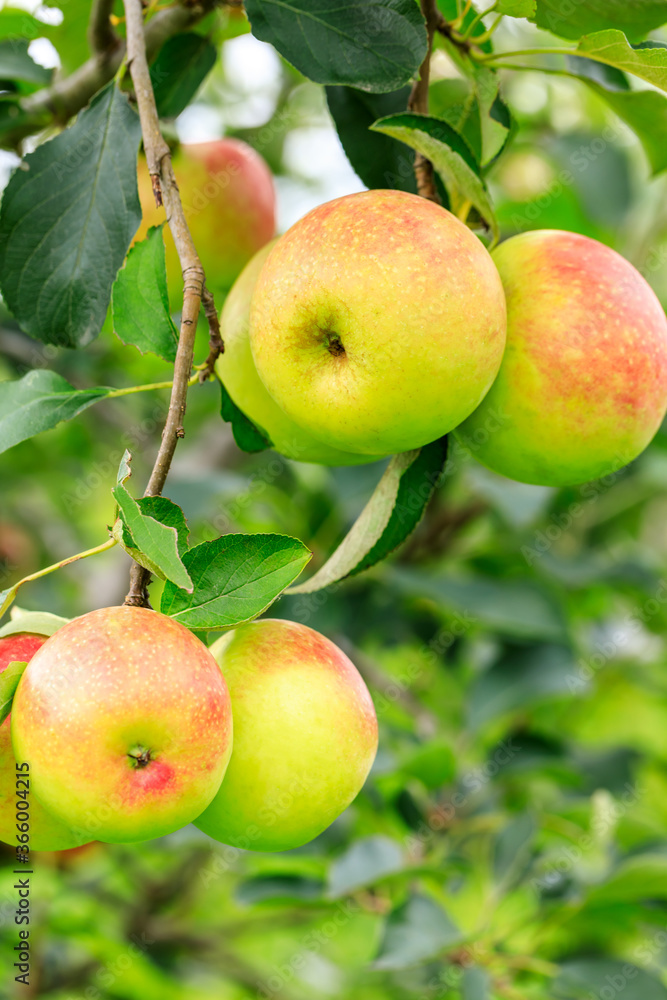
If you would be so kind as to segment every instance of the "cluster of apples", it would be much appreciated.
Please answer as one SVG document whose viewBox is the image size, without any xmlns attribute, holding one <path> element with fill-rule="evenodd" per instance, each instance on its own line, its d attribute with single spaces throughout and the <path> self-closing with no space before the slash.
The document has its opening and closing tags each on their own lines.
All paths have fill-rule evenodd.
<svg viewBox="0 0 667 1000">
<path fill-rule="evenodd" d="M 330 465 L 356 464 L 420 447 L 452 431 L 490 469 L 521 482 L 551 486 L 576 485 L 608 474 L 632 461 L 651 441 L 667 410 L 667 317 L 644 277 L 619 254 L 593 239 L 565 231 L 532 231 L 505 240 L 491 254 L 466 226 L 447 210 L 416 196 L 397 191 L 373 190 L 336 199 L 311 211 L 249 262 L 226 299 L 220 320 L 226 348 L 215 369 L 235 404 L 262 430 L 278 451 L 293 459 Z"/>
<path fill-rule="evenodd" d="M 157 612 L 132 606 L 95 610 L 62 626 L 50 637 L 19 632 L 0 639 L 0 671 L 16 660 L 29 662 L 15 693 L 11 713 L 0 728 L 0 839 L 14 845 L 27 842 L 35 850 L 63 850 L 94 840 L 127 844 L 165 835 L 191 822 L 216 840 L 247 850 L 285 850 L 299 846 L 321 833 L 356 797 L 370 770 L 377 748 L 377 721 L 371 697 L 359 673 L 345 654 L 324 636 L 299 623 L 267 619 L 245 624 L 223 635 L 209 649 L 183 625 Z"/>
</svg>

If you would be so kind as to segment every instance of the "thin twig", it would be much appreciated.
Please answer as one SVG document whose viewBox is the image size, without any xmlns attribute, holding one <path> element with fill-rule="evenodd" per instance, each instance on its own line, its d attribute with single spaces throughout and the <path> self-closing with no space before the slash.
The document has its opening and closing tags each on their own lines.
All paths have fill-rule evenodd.
<svg viewBox="0 0 667 1000">
<path fill-rule="evenodd" d="M 166 480 L 178 439 L 184 436 L 183 421 L 186 407 L 188 383 L 192 367 L 196 331 L 204 285 L 205 275 L 188 227 L 171 161 L 169 146 L 162 135 L 148 66 L 141 0 L 124 0 L 126 22 L 128 65 L 136 96 L 147 163 L 156 196 L 164 204 L 168 223 L 179 258 L 184 280 L 184 299 L 170 404 L 157 457 L 144 496 L 160 496 Z M 135 563 L 131 570 L 130 589 L 124 604 L 148 606 L 147 587 L 151 573 Z"/>
<path fill-rule="evenodd" d="M 216 359 L 224 352 L 224 344 L 221 333 L 219 320 L 217 311 L 212 293 L 204 286 L 202 301 L 205 314 L 209 327 L 209 354 L 203 367 L 199 373 L 199 380 L 203 383 L 213 376 Z"/>
<path fill-rule="evenodd" d="M 114 0 L 93 0 L 90 17 L 88 32 L 88 40 L 92 53 L 104 56 L 109 56 L 117 46 L 121 44 L 119 36 L 115 32 L 111 23 L 110 17 L 113 11 Z"/>
<path fill-rule="evenodd" d="M 428 41 L 426 54 L 419 71 L 419 77 L 412 89 L 408 104 L 409 110 L 428 115 L 428 96 L 430 72 L 430 63 L 434 34 L 439 28 L 443 19 L 438 9 L 436 0 L 421 0 L 421 9 L 426 21 L 427 35 Z M 418 194 L 440 205 L 440 200 L 435 184 L 433 164 L 419 152 L 415 156 L 414 167 Z"/>
</svg>

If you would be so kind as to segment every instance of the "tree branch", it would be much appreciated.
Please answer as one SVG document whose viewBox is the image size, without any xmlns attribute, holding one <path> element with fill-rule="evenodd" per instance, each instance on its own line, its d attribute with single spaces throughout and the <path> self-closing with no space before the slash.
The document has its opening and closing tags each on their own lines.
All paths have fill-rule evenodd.
<svg viewBox="0 0 667 1000">
<path fill-rule="evenodd" d="M 219 319 L 212 293 L 205 287 L 203 293 L 202 302 L 209 327 L 209 344 L 210 350 L 203 369 L 199 373 L 200 382 L 204 382 L 213 376 L 216 359 L 224 352 L 224 343 L 221 335 Z"/>
<path fill-rule="evenodd" d="M 195 337 L 205 279 L 204 271 L 194 246 L 184 213 L 167 143 L 161 133 L 148 65 L 141 0 L 124 0 L 126 24 L 128 64 L 136 96 L 147 163 L 158 203 L 164 203 L 169 226 L 179 258 L 184 280 L 184 301 L 169 409 L 158 453 L 144 496 L 160 495 L 166 480 L 178 439 L 184 436 L 183 422 L 186 406 L 188 383 L 192 367 Z M 151 573 L 135 563 L 131 570 L 130 589 L 124 604 L 148 606 L 147 586 Z"/>
<path fill-rule="evenodd" d="M 92 52 L 103 55 L 112 52 L 120 43 L 120 39 L 113 29 L 110 18 L 113 10 L 114 0 L 93 0 L 88 31 L 88 41 Z"/>
<path fill-rule="evenodd" d="M 28 116 L 12 136 L 18 139 L 55 121 L 63 125 L 88 104 L 97 91 L 111 81 L 121 64 L 126 48 L 122 39 L 112 34 L 116 40 L 113 48 L 109 47 L 98 50 L 96 44 L 100 37 L 99 20 L 108 4 L 106 0 L 96 0 L 91 15 L 90 38 L 96 52 L 90 59 L 69 76 L 25 98 L 21 103 L 21 110 Z M 200 0 L 191 6 L 175 5 L 155 14 L 145 27 L 145 45 L 149 60 L 167 39 L 193 25 L 215 6 L 217 0 Z"/>
<path fill-rule="evenodd" d="M 427 51 L 419 72 L 419 77 L 413 87 L 408 104 L 408 109 L 419 113 L 428 114 L 428 96 L 430 73 L 430 62 L 433 45 L 433 39 L 435 31 L 440 29 L 444 20 L 437 6 L 436 0 L 421 0 L 421 9 L 426 21 L 428 40 Z M 418 194 L 440 205 L 440 199 L 435 186 L 433 163 L 420 153 L 416 153 L 414 167 L 417 185 Z"/>
</svg>

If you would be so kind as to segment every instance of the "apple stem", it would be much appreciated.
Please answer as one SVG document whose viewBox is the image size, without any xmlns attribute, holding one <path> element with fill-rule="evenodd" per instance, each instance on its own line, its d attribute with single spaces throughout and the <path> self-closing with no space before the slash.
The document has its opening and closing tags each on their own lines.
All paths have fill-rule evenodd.
<svg viewBox="0 0 667 1000">
<path fill-rule="evenodd" d="M 163 490 L 178 440 L 184 436 L 183 421 L 186 408 L 188 385 L 192 368 L 197 324 L 203 297 L 213 339 L 217 317 L 212 295 L 205 291 L 205 273 L 193 242 L 185 216 L 171 160 L 170 149 L 161 132 L 147 58 L 141 0 L 124 0 L 127 43 L 127 62 L 136 97 L 147 164 L 156 196 L 162 199 L 182 270 L 184 282 L 184 294 L 182 314 L 170 402 L 160 446 L 144 496 L 159 496 Z M 135 562 L 130 572 L 130 589 L 125 600 L 125 605 L 150 607 L 147 590 L 151 573 Z M 213 314 L 216 322 L 210 325 Z"/>
<path fill-rule="evenodd" d="M 132 764 L 136 768 L 144 768 L 152 759 L 151 753 L 150 749 L 144 747 L 138 746 L 129 751 L 128 755 L 134 763 Z"/>
<path fill-rule="evenodd" d="M 408 103 L 409 110 L 428 115 L 428 96 L 430 73 L 430 62 L 435 31 L 440 30 L 445 21 L 437 6 L 437 0 L 421 0 L 421 9 L 426 22 L 427 34 L 427 51 L 419 71 L 419 76 L 413 86 Z M 419 152 L 415 154 L 414 168 L 418 194 L 440 205 L 440 199 L 435 184 L 433 164 Z"/>
</svg>

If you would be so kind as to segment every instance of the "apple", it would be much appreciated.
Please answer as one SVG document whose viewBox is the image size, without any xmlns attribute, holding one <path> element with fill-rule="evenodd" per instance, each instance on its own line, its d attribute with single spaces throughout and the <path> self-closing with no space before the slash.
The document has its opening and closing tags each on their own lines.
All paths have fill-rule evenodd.
<svg viewBox="0 0 667 1000">
<path fill-rule="evenodd" d="M 23 809 L 26 800 L 17 796 L 17 782 L 16 759 L 12 750 L 10 714 L 0 726 L 0 840 L 14 846 L 18 844 L 17 811 L 28 812 L 28 825 L 29 846 L 31 850 L 63 850 L 81 845 L 83 840 L 43 808 L 32 793 L 32 788 L 21 784 L 21 791 L 27 791 L 27 808 Z M 14 661 L 29 662 L 37 651 L 47 640 L 46 636 L 28 633 L 17 633 L 0 638 L 0 674 Z"/>
<path fill-rule="evenodd" d="M 234 402 L 268 437 L 276 451 L 294 460 L 332 466 L 354 465 L 372 461 L 383 456 L 368 456 L 341 451 L 318 440 L 288 416 L 271 397 L 257 373 L 249 342 L 249 319 L 251 298 L 262 267 L 274 243 L 272 242 L 261 249 L 246 266 L 234 285 L 225 302 L 220 321 L 225 350 L 216 363 L 216 372 Z"/>
<path fill-rule="evenodd" d="M 85 831 L 86 837 L 109 842 L 134 842 L 164 835 L 186 824 L 200 814 L 217 792 L 231 753 L 232 722 L 228 688 L 214 658 L 200 640 L 178 622 L 157 612 L 137 607 L 113 607 L 93 611 L 66 624 L 37 651 L 19 682 L 12 709 L 12 739 L 17 759 L 29 762 L 33 790 L 44 806 L 75 831 Z"/>
<path fill-rule="evenodd" d="M 245 143 L 235 139 L 222 139 L 214 141 L 179 146 L 172 159 L 186 217 L 197 250 L 205 271 L 208 289 L 221 301 L 248 260 L 275 235 L 275 195 L 271 173 L 261 156 Z M 138 180 L 143 219 L 134 240 L 144 239 L 149 227 L 165 222 L 165 209 L 156 207 L 150 176 L 144 159 L 139 163 Z M 183 285 L 181 268 L 171 234 L 166 225 L 164 231 L 170 304 L 173 310 L 181 310 L 183 298 Z"/>
<path fill-rule="evenodd" d="M 467 227 L 448 211 L 417 195 L 391 190 L 372 190 L 336 199 L 314 209 L 284 234 L 270 252 L 260 274 L 251 304 L 250 341 L 258 373 L 276 403 L 298 424 L 332 447 L 369 455 L 390 454 L 418 448 L 447 433 L 473 411 L 493 383 L 505 345 L 506 311 L 501 281 L 489 253 Z"/>
<path fill-rule="evenodd" d="M 593 239 L 571 232 L 548 230 L 522 233 L 503 242 L 492 254 L 504 285 L 508 309 L 507 347 L 498 377 L 479 407 L 456 431 L 457 438 L 487 467 L 512 479 L 531 484 L 554 486 L 574 485 L 605 476 L 629 463 L 646 447 L 658 429 L 667 409 L 667 320 L 658 299 L 644 278 L 621 255 Z"/>
<path fill-rule="evenodd" d="M 327 638 L 304 625 L 282 620 L 266 619 L 241 626 L 219 638 L 211 648 L 227 681 L 233 704 L 235 743 L 229 768 L 216 797 L 194 824 L 214 839 L 229 845 L 263 851 L 286 850 L 300 846 L 320 834 L 355 799 L 369 772 L 377 750 L 377 721 L 371 697 L 359 673 L 345 654 Z"/>
</svg>

